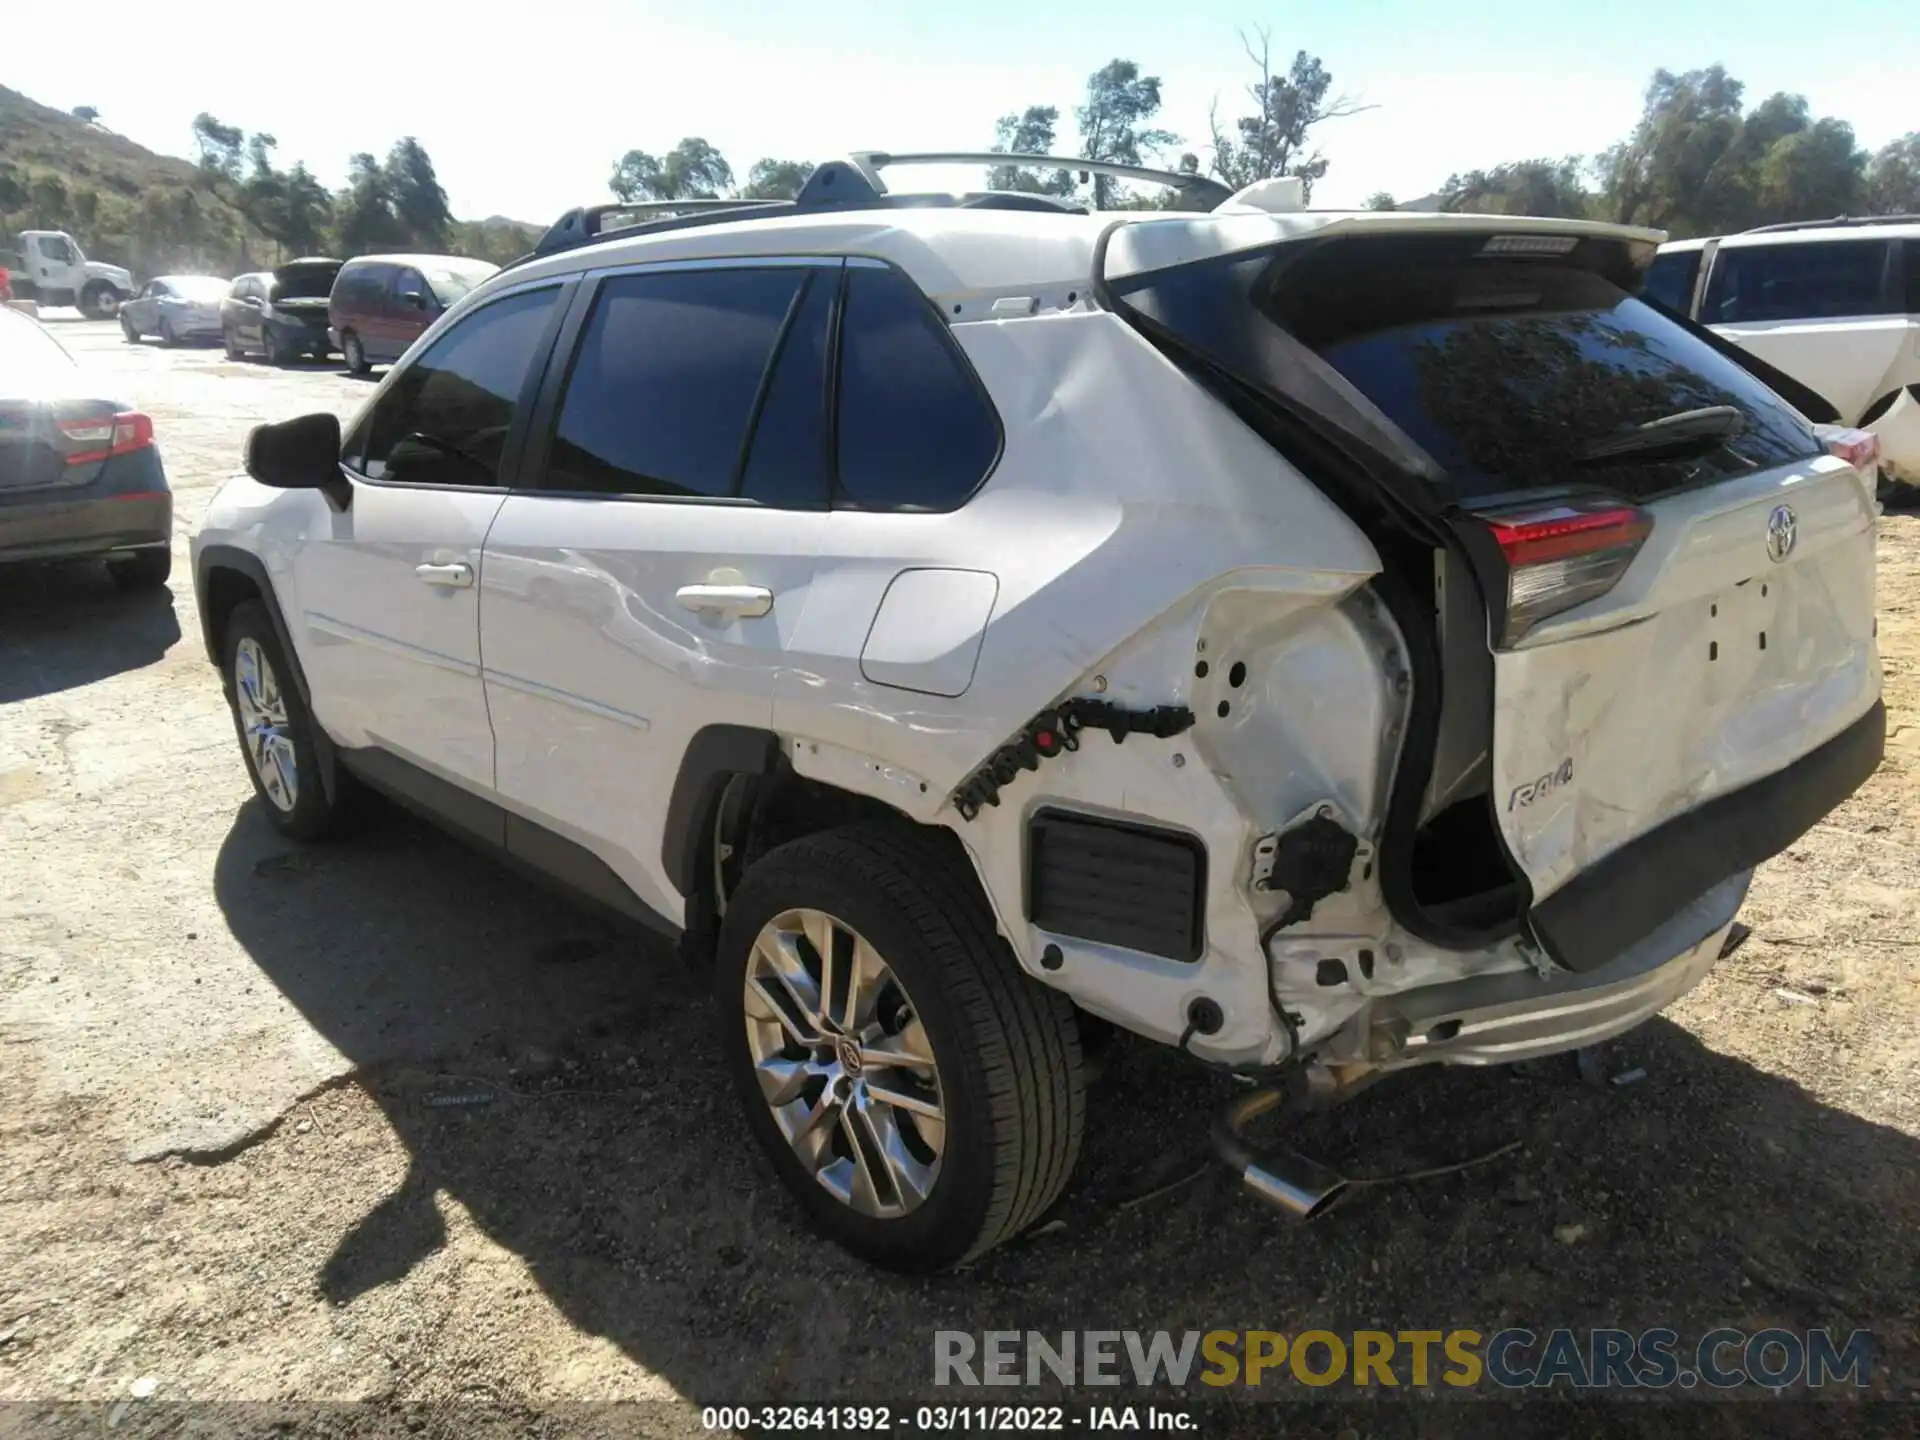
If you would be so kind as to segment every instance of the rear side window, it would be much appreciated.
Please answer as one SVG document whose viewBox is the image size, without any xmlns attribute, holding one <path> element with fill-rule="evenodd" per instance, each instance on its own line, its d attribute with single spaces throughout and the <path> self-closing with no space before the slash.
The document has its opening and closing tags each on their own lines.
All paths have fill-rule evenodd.
<svg viewBox="0 0 1920 1440">
<path fill-rule="evenodd" d="M 1720 247 L 1700 319 L 1705 323 L 1724 324 L 1869 316 L 1889 313 L 1885 282 L 1890 243 L 1884 240 L 1846 240 Z"/>
<path fill-rule="evenodd" d="M 353 308 L 364 310 L 378 307 L 389 282 L 389 267 L 377 265 L 367 265 L 343 271 L 338 281 L 339 301 Z"/>
<path fill-rule="evenodd" d="M 1910 318 L 1920 317 L 1920 239 L 1909 239 L 1904 242 L 1904 313 Z"/>
<path fill-rule="evenodd" d="M 559 289 L 549 287 L 513 294 L 475 310 L 448 329 L 399 374 L 344 447 L 346 462 L 372 479 L 418 484 L 491 487 L 503 483 L 498 470 L 514 414 L 534 363 L 540 357 Z"/>
<path fill-rule="evenodd" d="M 813 508 L 826 504 L 830 486 L 829 417 L 827 407 L 827 355 L 832 312 L 840 277 L 839 268 L 812 270 L 766 378 L 738 492 L 742 496 L 776 508 Z"/>
<path fill-rule="evenodd" d="M 1645 296 L 1683 315 L 1690 313 L 1694 288 L 1702 257 L 1702 251 L 1690 250 L 1658 254 L 1648 268 L 1643 288 Z"/>
<path fill-rule="evenodd" d="M 1001 437 L 996 414 L 945 324 L 912 281 L 899 271 L 852 265 L 847 269 L 840 364 L 837 506 L 859 509 L 941 511 L 960 506 L 987 477 L 999 454 Z"/>
<path fill-rule="evenodd" d="M 1357 264 L 1333 256 L 1289 282 L 1284 296 L 1270 301 L 1273 317 L 1354 385 L 1443 468 L 1461 498 L 1590 483 L 1638 500 L 1818 454 L 1811 430 L 1792 410 L 1745 371 L 1600 275 L 1564 264 L 1484 259 L 1421 264 L 1417 245 L 1386 245 L 1368 253 L 1355 243 Z M 1737 410 L 1739 430 L 1703 452 L 1672 458 L 1603 456 L 1600 449 L 1650 422 L 1716 406 Z"/>
<path fill-rule="evenodd" d="M 575 492 L 713 498 L 734 496 L 746 439 L 774 351 L 810 273 L 805 267 L 673 270 L 615 276 L 603 282 L 574 360 L 558 418 L 545 481 L 546 488 Z"/>
</svg>

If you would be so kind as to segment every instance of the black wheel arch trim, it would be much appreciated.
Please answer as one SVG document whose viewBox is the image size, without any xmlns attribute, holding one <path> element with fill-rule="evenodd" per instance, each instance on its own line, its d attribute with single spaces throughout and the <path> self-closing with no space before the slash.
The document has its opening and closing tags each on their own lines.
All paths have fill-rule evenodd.
<svg viewBox="0 0 1920 1440">
<path fill-rule="evenodd" d="M 1838 734 L 1781 769 L 1682 814 L 1602 858 L 1532 907 L 1530 925 L 1548 955 L 1567 969 L 1584 972 L 1604 965 L 1715 885 L 1784 851 L 1852 794 L 1877 770 L 1884 755 L 1886 723 L 1885 703 L 1879 702 Z"/>
<path fill-rule="evenodd" d="M 699 889 L 703 854 L 718 805 L 728 781 L 737 774 L 764 775 L 773 770 L 781 754 L 779 738 L 764 728 L 714 723 L 695 732 L 685 749 L 668 803 L 662 839 L 662 865 L 670 881 L 683 897 L 691 897 Z"/>
</svg>

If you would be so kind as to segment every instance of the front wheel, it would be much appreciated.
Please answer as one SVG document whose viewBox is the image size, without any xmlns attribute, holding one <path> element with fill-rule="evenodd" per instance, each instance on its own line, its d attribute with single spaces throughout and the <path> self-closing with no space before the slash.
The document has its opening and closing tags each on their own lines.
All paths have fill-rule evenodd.
<svg viewBox="0 0 1920 1440">
<path fill-rule="evenodd" d="M 353 374 L 362 375 L 369 373 L 371 367 L 360 339 L 354 332 L 348 331 L 342 335 L 342 351 L 347 369 Z"/>
<path fill-rule="evenodd" d="M 172 327 L 170 319 L 163 317 L 159 322 L 158 335 L 162 346 L 170 348 L 175 346 L 179 343 Z"/>
<path fill-rule="evenodd" d="M 340 831 L 348 820 L 356 797 L 350 776 L 337 771 L 331 788 L 326 784 L 313 721 L 292 679 L 292 672 L 267 613 L 259 601 L 247 601 L 234 608 L 224 634 L 222 677 L 249 773 L 273 826 L 294 839 L 315 840 Z"/>
<path fill-rule="evenodd" d="M 1062 1192 L 1076 1162 L 1084 1120 L 1084 1088 L 1075 1013 L 1066 998 L 1024 976 L 1001 938 L 962 854 L 943 837 L 891 826 L 855 826 L 805 837 L 770 852 L 750 869 L 727 905 L 715 972 L 722 1046 L 752 1130 L 787 1187 L 820 1230 L 863 1260 L 906 1272 L 944 1269 L 978 1255 L 1035 1222 Z"/>
<path fill-rule="evenodd" d="M 141 338 L 141 333 L 131 321 L 123 313 L 120 318 L 120 328 L 127 343 L 138 344 Z"/>
<path fill-rule="evenodd" d="M 94 319 L 107 319 L 113 316 L 118 306 L 118 293 L 110 286 L 97 284 L 86 287 L 81 294 L 79 308 L 86 317 Z"/>
<path fill-rule="evenodd" d="M 244 357 L 244 351 L 237 338 L 231 328 L 225 328 L 222 333 L 223 344 L 226 358 L 231 361 L 241 361 Z"/>
</svg>

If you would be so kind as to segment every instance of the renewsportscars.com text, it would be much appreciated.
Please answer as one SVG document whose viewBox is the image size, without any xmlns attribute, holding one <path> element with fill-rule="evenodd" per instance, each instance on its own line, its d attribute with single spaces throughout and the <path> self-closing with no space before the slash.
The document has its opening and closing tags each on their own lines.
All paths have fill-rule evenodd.
<svg viewBox="0 0 1920 1440">
<path fill-rule="evenodd" d="M 1457 1327 L 1449 1330 L 1350 1331 L 1310 1330 L 1289 1334 L 1264 1330 L 1023 1332 L 935 1332 L 933 1351 L 935 1385 L 970 1386 L 1024 1385 L 1221 1387 L 1273 1385 L 1388 1387 L 1665 1389 L 1869 1385 L 1874 1344 L 1870 1332 L 1715 1329 L 1687 1342 L 1675 1329 L 1503 1329 L 1490 1334 Z"/>
</svg>

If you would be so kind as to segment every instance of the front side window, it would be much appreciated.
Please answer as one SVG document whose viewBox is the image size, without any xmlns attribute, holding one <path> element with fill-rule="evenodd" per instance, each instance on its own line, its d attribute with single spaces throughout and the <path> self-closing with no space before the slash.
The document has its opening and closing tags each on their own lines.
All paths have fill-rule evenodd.
<svg viewBox="0 0 1920 1440">
<path fill-rule="evenodd" d="M 346 446 L 346 462 L 371 479 L 417 484 L 491 487 L 502 483 L 499 466 L 517 406 L 535 362 L 542 355 L 559 289 L 551 286 L 510 295 L 474 311 L 447 330 L 397 376 Z"/>
<path fill-rule="evenodd" d="M 840 367 L 837 507 L 882 510 L 945 511 L 962 504 L 984 480 L 998 458 L 1001 440 L 998 418 L 943 321 L 907 275 L 888 268 L 855 265 L 847 270 Z"/>
<path fill-rule="evenodd" d="M 76 258 L 73 248 L 65 238 L 60 236 L 43 236 L 38 238 L 38 247 L 42 255 L 51 260 L 66 263 L 72 263 Z"/>
<path fill-rule="evenodd" d="M 1746 246 L 1723 245 L 1718 252 L 1701 316 L 1704 323 L 1731 324 L 1870 316 L 1888 313 L 1884 283 L 1890 243 L 1884 240 L 1850 239 Z"/>
<path fill-rule="evenodd" d="M 554 434 L 544 485 L 566 492 L 713 498 L 736 495 L 742 455 L 762 383 L 810 271 L 806 268 L 757 267 L 663 271 L 612 276 L 602 284 L 572 365 Z"/>
</svg>

